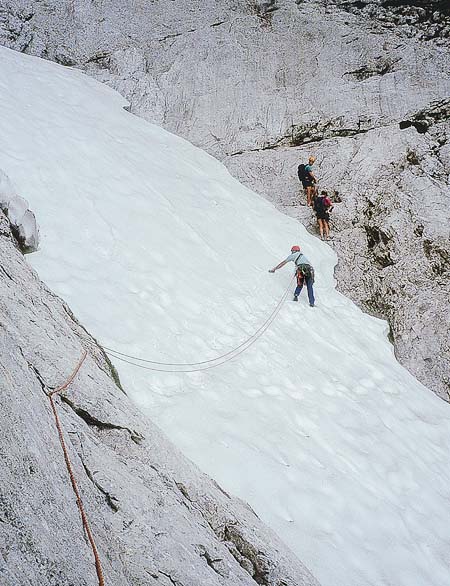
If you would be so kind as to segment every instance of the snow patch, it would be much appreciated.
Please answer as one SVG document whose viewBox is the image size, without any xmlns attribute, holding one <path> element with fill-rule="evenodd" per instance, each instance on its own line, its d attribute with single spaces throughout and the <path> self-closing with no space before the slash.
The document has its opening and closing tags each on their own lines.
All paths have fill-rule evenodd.
<svg viewBox="0 0 450 586">
<path fill-rule="evenodd" d="M 165 362 L 193 362 L 212 358 L 238 345 L 259 327 L 275 307 L 293 276 L 289 266 L 272 275 L 266 271 L 289 253 L 292 244 L 299 244 L 315 267 L 317 307 L 311 310 L 303 293 L 298 303 L 287 302 L 263 337 L 241 356 L 213 370 L 191 373 L 162 373 L 141 369 L 113 360 L 126 390 L 181 449 L 230 492 L 244 498 L 310 568 L 324 586 L 442 586 L 450 583 L 448 556 L 450 548 L 450 407 L 421 385 L 397 363 L 386 337 L 386 324 L 364 314 L 334 289 L 333 269 L 337 259 L 330 247 L 309 235 L 304 228 L 234 180 L 220 163 L 190 144 L 124 111 L 124 98 L 76 71 L 0 48 L 0 165 L 30 199 L 41 221 L 42 247 L 30 260 L 45 281 L 70 304 L 77 316 L 99 341 L 122 352 Z"/>
<path fill-rule="evenodd" d="M 39 233 L 36 220 L 34 213 L 30 210 L 28 202 L 23 198 L 17 195 L 8 176 L 0 169 L 0 208 L 8 217 L 13 235 L 17 240 L 23 252 L 28 253 L 36 251 L 39 245 Z"/>
</svg>

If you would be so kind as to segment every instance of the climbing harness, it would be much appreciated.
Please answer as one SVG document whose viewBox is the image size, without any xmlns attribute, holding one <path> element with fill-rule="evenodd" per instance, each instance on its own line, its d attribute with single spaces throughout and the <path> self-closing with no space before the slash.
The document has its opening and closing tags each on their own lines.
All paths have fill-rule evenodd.
<svg viewBox="0 0 450 586">
<path fill-rule="evenodd" d="M 121 361 L 143 369 L 160 372 L 175 372 L 186 373 L 212 369 L 225 363 L 237 357 L 253 345 L 266 331 L 274 321 L 286 299 L 296 275 L 294 274 L 289 283 L 288 287 L 273 311 L 261 326 L 249 337 L 237 347 L 215 358 L 203 361 L 191 363 L 180 363 L 160 362 L 141 358 L 123 353 L 111 348 L 104 346 L 106 353 L 111 357 Z M 156 368 L 147 364 L 159 366 Z M 158 368 L 158 367 L 171 367 L 173 368 Z M 177 367 L 190 367 L 185 369 Z M 140 364 L 133 361 L 144 363 Z"/>
<path fill-rule="evenodd" d="M 77 484 L 62 431 L 62 426 L 57 411 L 53 396 L 65 390 L 73 381 L 77 375 L 88 353 L 85 351 L 82 356 L 73 372 L 64 384 L 54 389 L 47 394 L 52 408 L 59 437 L 66 465 L 76 499 L 83 525 L 94 556 L 96 569 L 98 580 L 98 586 L 103 586 L 105 585 L 100 559 L 93 535 L 89 525 L 87 517 L 78 488 Z"/>
</svg>

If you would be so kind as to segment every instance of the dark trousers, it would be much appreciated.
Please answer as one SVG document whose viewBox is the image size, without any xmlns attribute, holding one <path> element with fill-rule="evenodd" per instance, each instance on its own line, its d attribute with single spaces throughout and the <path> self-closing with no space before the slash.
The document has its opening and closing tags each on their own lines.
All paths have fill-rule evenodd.
<svg viewBox="0 0 450 586">
<path fill-rule="evenodd" d="M 306 281 L 307 292 L 310 305 L 314 305 L 315 301 L 313 288 L 313 284 L 314 280 L 313 277 L 303 277 L 302 275 L 300 278 L 297 272 L 297 286 L 295 290 L 294 295 L 298 296 L 302 290 L 304 281 Z"/>
</svg>

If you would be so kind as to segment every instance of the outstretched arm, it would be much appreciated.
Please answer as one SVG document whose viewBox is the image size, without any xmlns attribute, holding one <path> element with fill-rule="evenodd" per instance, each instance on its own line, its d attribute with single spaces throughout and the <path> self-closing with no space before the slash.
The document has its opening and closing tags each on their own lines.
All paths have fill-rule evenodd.
<svg viewBox="0 0 450 586">
<path fill-rule="evenodd" d="M 283 267 L 288 262 L 285 260 L 281 262 L 278 265 L 272 269 L 269 270 L 270 273 L 274 273 L 277 270 Z"/>
</svg>

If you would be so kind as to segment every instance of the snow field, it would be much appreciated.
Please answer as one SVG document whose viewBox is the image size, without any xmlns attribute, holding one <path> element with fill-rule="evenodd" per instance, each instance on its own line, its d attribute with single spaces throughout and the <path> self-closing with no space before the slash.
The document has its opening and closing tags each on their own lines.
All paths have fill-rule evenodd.
<svg viewBox="0 0 450 586">
<path fill-rule="evenodd" d="M 266 334 L 244 354 L 215 369 L 187 374 L 151 372 L 114 360 L 126 390 L 181 449 L 229 491 L 245 499 L 303 560 L 324 586 L 440 586 L 450 583 L 448 553 L 450 545 L 450 407 L 426 389 L 397 363 L 386 337 L 386 324 L 364 314 L 334 289 L 333 268 L 337 260 L 331 248 L 315 239 L 300 226 L 234 180 L 218 162 L 186 142 L 123 111 L 124 99 L 78 72 L 0 48 L 0 131 L 0 167 L 12 180 L 18 193 L 28 200 L 41 228 L 41 250 L 28 258 L 48 285 L 66 300 L 82 323 L 104 344 L 125 353 L 167 362 L 194 362 L 211 359 L 239 345 L 263 323 L 282 296 L 293 274 L 291 265 L 271 275 L 266 271 L 288 254 L 292 244 L 299 244 L 315 266 L 317 307 L 310 310 L 304 290 L 298 304 L 287 301 Z"/>
</svg>

